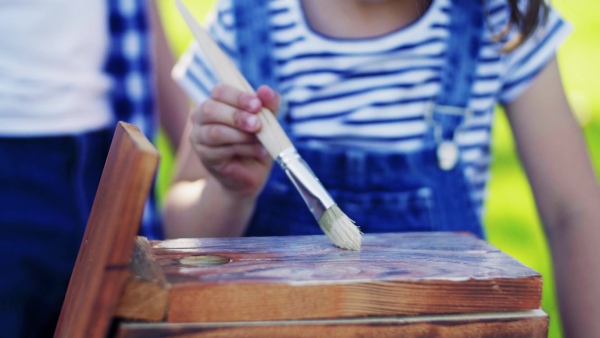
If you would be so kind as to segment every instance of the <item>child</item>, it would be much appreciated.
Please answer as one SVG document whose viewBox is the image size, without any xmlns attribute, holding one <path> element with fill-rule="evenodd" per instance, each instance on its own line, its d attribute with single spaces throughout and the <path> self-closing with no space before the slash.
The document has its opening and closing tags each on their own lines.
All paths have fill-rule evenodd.
<svg viewBox="0 0 600 338">
<path fill-rule="evenodd" d="M 595 243 L 600 242 L 600 191 L 585 151 L 585 143 L 566 103 L 554 55 L 557 48 L 571 28 L 542 1 L 494 0 L 490 1 L 416 0 L 376 1 L 344 0 L 304 0 L 242 1 L 221 0 L 211 33 L 255 87 L 264 84 L 254 96 L 217 82 L 199 50 L 194 45 L 173 72 L 199 107 L 191 118 L 189 142 L 181 146 L 178 175 L 168 197 L 165 214 L 166 234 L 171 237 L 198 237 L 320 234 L 319 228 L 288 179 L 273 163 L 254 135 L 261 127 L 255 115 L 262 105 L 275 111 L 301 154 L 341 208 L 365 232 L 465 230 L 484 238 L 481 222 L 485 186 L 488 178 L 490 133 L 495 103 L 504 104 L 540 210 L 553 254 L 561 309 L 569 336 L 586 336 L 600 332 L 600 299 L 600 267 L 592 261 Z"/>
</svg>

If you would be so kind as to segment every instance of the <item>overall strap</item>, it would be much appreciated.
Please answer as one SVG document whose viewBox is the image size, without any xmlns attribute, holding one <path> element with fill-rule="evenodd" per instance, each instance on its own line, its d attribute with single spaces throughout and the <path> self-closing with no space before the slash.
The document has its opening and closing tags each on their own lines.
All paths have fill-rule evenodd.
<svg viewBox="0 0 600 338">
<path fill-rule="evenodd" d="M 442 71 L 440 91 L 435 101 L 426 114 L 426 119 L 431 128 L 427 135 L 427 141 L 435 143 L 437 147 L 438 164 L 441 169 L 448 170 L 453 169 L 460 160 L 460 150 L 454 139 L 458 128 L 462 125 L 469 112 L 468 105 L 477 71 L 477 63 L 482 40 L 482 33 L 484 21 L 483 0 L 451 0 L 449 35 L 447 43 L 447 49 L 444 67 Z"/>
<path fill-rule="evenodd" d="M 236 30 L 236 40 L 240 63 L 241 71 L 254 88 L 264 84 L 276 89 L 278 86 L 277 76 L 275 72 L 275 64 L 273 54 L 273 43 L 271 39 L 270 30 L 268 0 L 233 0 L 234 19 Z"/>
<path fill-rule="evenodd" d="M 467 107 L 476 73 L 476 68 L 482 40 L 482 32 L 484 20 L 484 13 L 482 0 L 451 0 L 452 4 L 450 12 L 451 21 L 449 29 L 448 48 L 447 50 L 446 61 L 441 80 L 441 91 L 435 103 L 439 106 L 444 106 L 464 108 Z"/>
</svg>

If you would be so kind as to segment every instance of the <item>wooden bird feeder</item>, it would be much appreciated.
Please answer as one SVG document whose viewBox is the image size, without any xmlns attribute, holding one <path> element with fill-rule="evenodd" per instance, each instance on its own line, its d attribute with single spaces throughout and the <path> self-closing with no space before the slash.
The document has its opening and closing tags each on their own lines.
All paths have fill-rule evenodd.
<svg viewBox="0 0 600 338">
<path fill-rule="evenodd" d="M 539 274 L 484 241 L 465 233 L 418 233 L 366 234 L 360 252 L 336 249 L 325 236 L 201 239 L 185 239 L 150 241 L 143 237 L 136 237 L 145 201 L 158 163 L 158 153 L 135 127 L 120 122 L 117 129 L 67 293 L 55 337 L 321 337 L 547 337 L 548 317 L 541 309 L 542 278 Z"/>
</svg>

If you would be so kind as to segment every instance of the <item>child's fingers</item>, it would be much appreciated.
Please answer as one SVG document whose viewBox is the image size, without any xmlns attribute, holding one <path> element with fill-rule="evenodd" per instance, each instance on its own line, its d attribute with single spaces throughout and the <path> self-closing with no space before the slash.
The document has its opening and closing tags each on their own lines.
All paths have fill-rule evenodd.
<svg viewBox="0 0 600 338">
<path fill-rule="evenodd" d="M 256 142 L 256 137 L 252 134 L 241 131 L 222 124 L 207 124 L 205 125 L 201 125 L 193 132 L 198 134 L 194 137 L 198 143 L 209 146 L 222 146 L 245 143 Z"/>
<path fill-rule="evenodd" d="M 192 122 L 195 124 L 222 124 L 240 129 L 249 132 L 257 132 L 260 128 L 260 121 L 257 115 L 217 101 L 210 99 L 202 104 L 192 117 Z"/>
<path fill-rule="evenodd" d="M 222 83 L 218 83 L 214 88 L 211 93 L 211 97 L 213 99 L 249 112 L 255 112 L 259 111 L 262 106 L 261 102 L 255 95 L 248 93 L 242 91 L 234 87 Z"/>
<path fill-rule="evenodd" d="M 204 165 L 210 170 L 219 170 L 234 157 L 250 157 L 260 159 L 266 157 L 267 153 L 264 147 L 258 143 L 254 143 L 250 144 L 240 144 L 218 147 L 214 147 L 198 144 L 194 147 L 196 151 L 200 156 Z"/>
<path fill-rule="evenodd" d="M 257 94 L 258 98 L 261 100 L 263 105 L 277 115 L 280 102 L 280 95 L 276 91 L 269 87 L 265 85 L 258 87 Z"/>
</svg>

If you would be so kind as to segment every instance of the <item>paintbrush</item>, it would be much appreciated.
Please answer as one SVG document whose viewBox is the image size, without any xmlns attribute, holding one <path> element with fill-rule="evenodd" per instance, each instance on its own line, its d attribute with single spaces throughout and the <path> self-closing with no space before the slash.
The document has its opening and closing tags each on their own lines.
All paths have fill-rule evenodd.
<svg viewBox="0 0 600 338">
<path fill-rule="evenodd" d="M 351 219 L 339 208 L 305 161 L 301 157 L 272 112 L 264 107 L 258 114 L 262 127 L 256 136 L 272 157 L 286 173 L 300 194 L 323 231 L 335 245 L 341 248 L 359 251 L 361 243 L 361 232 Z M 175 0 L 176 5 L 196 40 L 206 55 L 213 68 L 222 82 L 246 92 L 255 94 L 255 91 L 233 63 L 208 34 L 196 21 L 181 0 Z"/>
</svg>

